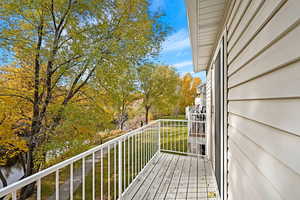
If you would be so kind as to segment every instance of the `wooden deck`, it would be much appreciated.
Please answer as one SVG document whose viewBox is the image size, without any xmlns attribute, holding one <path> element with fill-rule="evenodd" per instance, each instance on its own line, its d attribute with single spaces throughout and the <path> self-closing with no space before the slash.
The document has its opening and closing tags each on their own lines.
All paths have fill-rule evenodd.
<svg viewBox="0 0 300 200">
<path fill-rule="evenodd" d="M 164 153 L 159 153 L 157 157 L 150 162 L 123 195 L 123 200 L 142 200 L 165 199 L 169 200 L 182 199 L 216 200 L 217 193 L 215 180 L 209 162 L 199 157 L 187 156 Z"/>
</svg>

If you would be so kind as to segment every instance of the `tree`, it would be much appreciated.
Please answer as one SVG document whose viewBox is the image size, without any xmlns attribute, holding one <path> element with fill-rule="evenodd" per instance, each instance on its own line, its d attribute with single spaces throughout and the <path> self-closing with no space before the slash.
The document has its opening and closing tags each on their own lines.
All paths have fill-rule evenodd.
<svg viewBox="0 0 300 200">
<path fill-rule="evenodd" d="M 10 0 L 3 0 L 0 4 L 0 18 L 1 24 L 0 45 L 7 50 L 13 52 L 15 61 L 15 68 L 24 68 L 29 66 L 32 87 L 20 94 L 15 92 L 14 87 L 9 86 L 1 96 L 20 98 L 20 96 L 26 97 L 27 101 L 26 105 L 30 105 L 29 122 L 24 133 L 28 149 L 25 164 L 25 177 L 29 176 L 35 172 L 34 161 L 34 153 L 48 138 L 49 133 L 53 133 L 66 118 L 65 112 L 67 108 L 94 79 L 100 68 L 124 61 L 134 65 L 149 56 L 157 53 L 161 42 L 165 34 L 156 17 L 148 14 L 148 4 L 146 0 L 133 0 L 125 3 L 121 0 L 96 0 L 92 1 L 58 0 L 45 1 L 41 0 L 28 1 Z M 32 186 L 26 187 L 22 193 L 22 200 L 32 193 Z"/>
<path fill-rule="evenodd" d="M 190 106 L 194 104 L 194 101 L 197 95 L 197 86 L 201 84 L 201 79 L 198 77 L 193 78 L 190 73 L 187 73 L 182 77 L 181 82 L 180 94 L 179 103 L 179 109 L 181 113 L 184 113 L 185 111 L 185 107 Z"/>
<path fill-rule="evenodd" d="M 170 67 L 166 66 L 156 66 L 151 64 L 147 64 L 138 68 L 139 91 L 140 91 L 143 102 L 143 106 L 145 110 L 145 122 L 148 123 L 149 119 L 149 111 L 153 106 L 162 108 L 170 105 L 172 101 L 175 101 L 174 94 L 176 94 L 179 79 L 178 75 L 174 69 Z"/>
<path fill-rule="evenodd" d="M 104 99 L 107 104 L 111 105 L 112 111 L 114 116 L 114 120 L 117 125 L 118 129 L 123 130 L 124 124 L 128 119 L 128 108 L 131 103 L 138 99 L 137 93 L 136 80 L 136 67 L 128 64 L 129 63 L 121 63 L 108 67 L 110 68 L 102 68 L 101 73 L 98 74 L 99 79 L 96 81 L 97 85 L 96 90 L 103 90 L 102 99 Z"/>
<path fill-rule="evenodd" d="M 22 91 L 25 85 L 29 85 L 30 81 L 28 78 L 28 72 L 24 69 L 16 68 L 8 66 L 1 68 L 2 73 L 0 73 L 0 136 L 0 166 L 3 167 L 7 165 L 12 160 L 18 158 L 22 161 L 22 157 L 18 157 L 23 153 L 28 152 L 27 142 L 21 137 L 26 130 L 26 126 L 29 120 L 27 116 L 31 112 L 27 97 L 22 95 Z M 10 87 L 14 88 L 14 95 L 10 96 L 2 96 L 2 92 L 10 92 L 5 89 Z M 3 186 L 7 186 L 7 180 L 0 170 L 0 177 Z"/>
</svg>

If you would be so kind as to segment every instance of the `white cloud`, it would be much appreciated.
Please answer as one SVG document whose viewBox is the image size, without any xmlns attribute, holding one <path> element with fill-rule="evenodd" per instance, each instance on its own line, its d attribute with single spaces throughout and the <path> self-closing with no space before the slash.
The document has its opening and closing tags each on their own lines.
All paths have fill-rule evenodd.
<svg viewBox="0 0 300 200">
<path fill-rule="evenodd" d="M 163 47 L 163 51 L 166 52 L 182 50 L 190 47 L 190 43 L 188 33 L 186 29 L 182 29 L 180 30 L 169 36 L 168 36 L 162 46 Z"/>
<path fill-rule="evenodd" d="M 172 65 L 176 68 L 180 68 L 190 66 L 192 66 L 193 62 L 192 64 L 192 61 L 185 61 L 183 62 L 182 62 L 174 64 Z"/>
</svg>

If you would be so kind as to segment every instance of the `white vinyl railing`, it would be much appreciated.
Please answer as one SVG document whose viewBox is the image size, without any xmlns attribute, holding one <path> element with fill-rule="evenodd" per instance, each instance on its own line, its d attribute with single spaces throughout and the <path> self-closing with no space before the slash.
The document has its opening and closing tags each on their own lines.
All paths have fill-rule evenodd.
<svg viewBox="0 0 300 200">
<path fill-rule="evenodd" d="M 161 151 L 172 153 L 178 153 L 190 155 L 200 155 L 205 156 L 206 140 L 205 133 L 203 132 L 201 127 L 205 126 L 205 121 L 180 120 L 172 120 L 166 119 L 168 120 L 160 120 L 160 124 L 161 130 L 160 128 L 161 147 Z"/>
<path fill-rule="evenodd" d="M 4 188 L 0 189 L 0 198 L 16 200 L 19 199 L 25 199 L 21 197 L 27 187 L 32 187 L 34 191 L 30 197 L 26 198 L 31 200 L 36 199 L 60 200 L 87 199 L 91 200 L 100 199 L 122 199 L 122 195 L 150 161 L 155 158 L 158 152 L 162 151 L 172 153 L 177 153 L 201 155 L 201 146 L 196 142 L 191 141 L 188 131 L 190 122 L 186 120 L 171 120 L 165 119 L 151 122 L 151 123 L 98 146 L 46 169 L 10 185 Z"/>
</svg>

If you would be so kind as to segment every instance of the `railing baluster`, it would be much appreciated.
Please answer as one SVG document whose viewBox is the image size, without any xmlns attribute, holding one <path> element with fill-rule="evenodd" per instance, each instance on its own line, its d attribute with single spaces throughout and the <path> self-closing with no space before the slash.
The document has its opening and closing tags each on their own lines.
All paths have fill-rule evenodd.
<svg viewBox="0 0 300 200">
<path fill-rule="evenodd" d="M 174 137 L 173 134 L 175 133 L 171 133 L 176 129 L 175 124 L 174 122 L 171 122 L 170 137 L 171 137 L 170 142 L 171 140 L 171 150 L 174 150 Z"/>
<path fill-rule="evenodd" d="M 135 177 L 137 174 L 138 162 L 137 157 L 138 159 L 137 154 L 138 156 L 137 147 L 137 134 L 135 134 Z"/>
<path fill-rule="evenodd" d="M 146 133 L 145 138 L 145 147 L 146 149 L 145 154 L 146 152 L 145 165 L 147 163 L 148 159 L 148 137 L 149 133 L 151 130 L 151 125 Z"/>
<path fill-rule="evenodd" d="M 12 193 L 12 200 L 17 200 L 17 192 L 15 191 L 13 192 Z"/>
<path fill-rule="evenodd" d="M 73 200 L 73 163 L 71 163 L 70 166 L 70 200 Z"/>
<path fill-rule="evenodd" d="M 37 183 L 37 200 L 41 200 L 41 179 L 38 179 L 36 185 Z"/>
<path fill-rule="evenodd" d="M 196 154 L 200 153 L 198 146 L 198 141 L 197 141 L 199 136 L 199 132 L 200 134 L 199 129 L 200 127 L 198 122 L 194 122 L 196 123 L 196 133 L 195 140 L 196 150 Z"/>
<path fill-rule="evenodd" d="M 183 133 L 182 128 L 183 130 L 184 124 L 182 121 L 180 128 L 180 134 L 181 142 L 180 140 L 181 146 L 181 151 L 184 152 L 184 138 L 185 140 Z"/>
<path fill-rule="evenodd" d="M 150 130 L 149 134 L 148 135 L 148 150 L 149 148 L 148 153 L 148 162 L 150 160 L 151 154 L 152 145 L 152 141 L 151 137 L 152 139 L 153 128 L 153 126 Z"/>
<path fill-rule="evenodd" d="M 145 136 L 147 133 L 147 128 L 146 128 L 142 135 L 142 168 L 141 168 L 142 170 L 145 162 Z"/>
<path fill-rule="evenodd" d="M 134 154 L 133 149 L 133 137 L 135 136 L 132 136 L 131 139 L 131 144 L 130 142 L 131 148 L 131 166 L 130 164 L 131 168 L 130 167 L 131 171 L 130 181 L 132 181 L 133 177 L 133 162 L 134 156 L 133 152 Z"/>
<path fill-rule="evenodd" d="M 187 138 L 185 139 L 184 140 L 184 149 L 185 147 L 184 152 L 188 152 L 188 138 L 190 134 L 190 124 L 189 120 L 187 124 L 188 130 L 186 134 L 184 131 L 183 135 L 184 133 L 184 138 Z M 187 137 L 186 135 L 187 133 Z"/>
<path fill-rule="evenodd" d="M 149 151 L 150 153 L 149 148 L 149 135 L 152 130 L 152 126 L 150 126 L 149 129 L 148 134 L 146 136 L 147 140 L 146 138 L 146 143 L 147 155 L 146 162 L 148 162 L 149 158 Z"/>
<path fill-rule="evenodd" d="M 138 169 L 138 174 L 141 168 L 141 159 L 142 161 L 141 156 L 141 136 L 140 138 L 141 134 L 139 132 L 138 137 L 138 152 L 139 156 L 138 154 L 139 161 L 138 159 L 139 164 Z M 142 129 L 141 131 L 143 131 Z"/>
<path fill-rule="evenodd" d="M 167 122 L 167 128 L 168 126 L 167 133 L 168 141 L 167 139 L 168 143 L 168 150 L 171 150 L 170 145 L 171 144 L 170 141 L 170 129 L 171 125 L 170 122 Z"/>
<path fill-rule="evenodd" d="M 154 156 L 153 155 L 153 150 L 154 152 L 153 145 L 154 141 L 153 140 L 153 136 L 155 135 L 156 127 L 155 125 L 154 129 L 155 128 L 150 136 L 151 138 L 150 146 L 151 144 L 150 148 L 151 147 L 150 153 L 150 157 Z"/>
<path fill-rule="evenodd" d="M 119 193 L 119 199 L 122 199 L 122 140 L 119 140 L 118 144 L 119 148 L 118 147 L 119 151 L 119 155 L 118 166 L 118 174 L 119 172 L 118 177 Z"/>
<path fill-rule="evenodd" d="M 116 147 L 116 143 L 114 143 L 114 200 L 116 200 L 116 196 L 117 192 L 116 187 L 116 175 L 117 177 L 116 168 L 116 150 L 117 152 Z"/>
<path fill-rule="evenodd" d="M 85 200 L 85 157 L 83 157 L 82 160 L 82 199 Z"/>
<path fill-rule="evenodd" d="M 56 191 L 56 200 L 59 200 L 59 170 L 60 169 L 56 170 L 56 177 L 55 181 L 56 185 L 55 183 L 56 187 L 54 188 L 56 189 L 55 193 Z"/>
<path fill-rule="evenodd" d="M 149 126 L 147 133 L 146 131 L 145 140 L 145 145 L 146 153 L 145 166 L 148 161 L 148 144 L 149 140 L 148 139 L 149 133 L 151 130 L 151 126 Z"/>
<path fill-rule="evenodd" d="M 141 160 L 140 164 L 140 168 L 139 173 L 142 169 L 142 163 L 143 159 L 142 148 L 142 137 L 144 130 L 145 129 L 143 129 L 140 134 L 140 162 Z"/>
<path fill-rule="evenodd" d="M 123 161 L 124 159 L 123 163 L 124 167 L 123 172 L 124 173 L 123 176 L 124 186 L 123 184 L 124 191 L 126 187 L 126 137 L 123 142 L 124 144 L 123 143 L 124 148 L 123 155 Z"/>
<path fill-rule="evenodd" d="M 110 170 L 110 145 L 108 145 L 108 146 L 107 149 L 108 147 L 107 153 L 108 151 L 107 155 L 108 159 L 108 199 L 110 199 L 110 181 L 111 177 Z"/>
<path fill-rule="evenodd" d="M 92 156 L 92 199 L 95 200 L 95 154 L 93 151 Z"/>
<path fill-rule="evenodd" d="M 174 122 L 174 132 L 173 136 L 174 150 L 177 151 L 177 140 L 176 142 L 177 131 L 178 127 L 177 122 Z"/>
<path fill-rule="evenodd" d="M 146 145 L 146 138 L 148 130 L 148 128 L 146 128 L 145 133 L 143 135 L 143 157 L 144 155 L 143 162 L 143 168 L 144 166 L 147 158 L 146 155 L 146 150 L 147 152 Z"/>
<path fill-rule="evenodd" d="M 164 135 L 164 121 L 161 121 L 160 126 L 160 136 L 159 140 L 162 140 L 162 142 L 163 143 L 159 144 L 159 149 L 165 149 L 165 145 L 164 144 L 165 140 Z"/>
<path fill-rule="evenodd" d="M 103 148 L 101 148 L 100 154 L 101 158 L 100 159 L 101 169 L 99 170 L 101 170 L 100 172 L 101 174 L 100 173 L 101 179 L 100 185 L 101 189 L 101 200 L 103 200 L 103 195 L 104 197 L 103 192 Z"/>
<path fill-rule="evenodd" d="M 127 176 L 128 186 L 130 182 L 130 135 L 127 140 L 128 141 L 127 144 L 127 149 L 128 149 L 127 153 L 128 157 L 127 166 Z"/>
<path fill-rule="evenodd" d="M 153 133 L 152 135 L 153 131 L 153 126 L 150 130 L 149 134 L 148 135 L 148 150 L 149 148 L 148 155 L 148 160 L 149 162 L 151 156 L 152 142 L 152 138 L 151 140 Z"/>
</svg>

